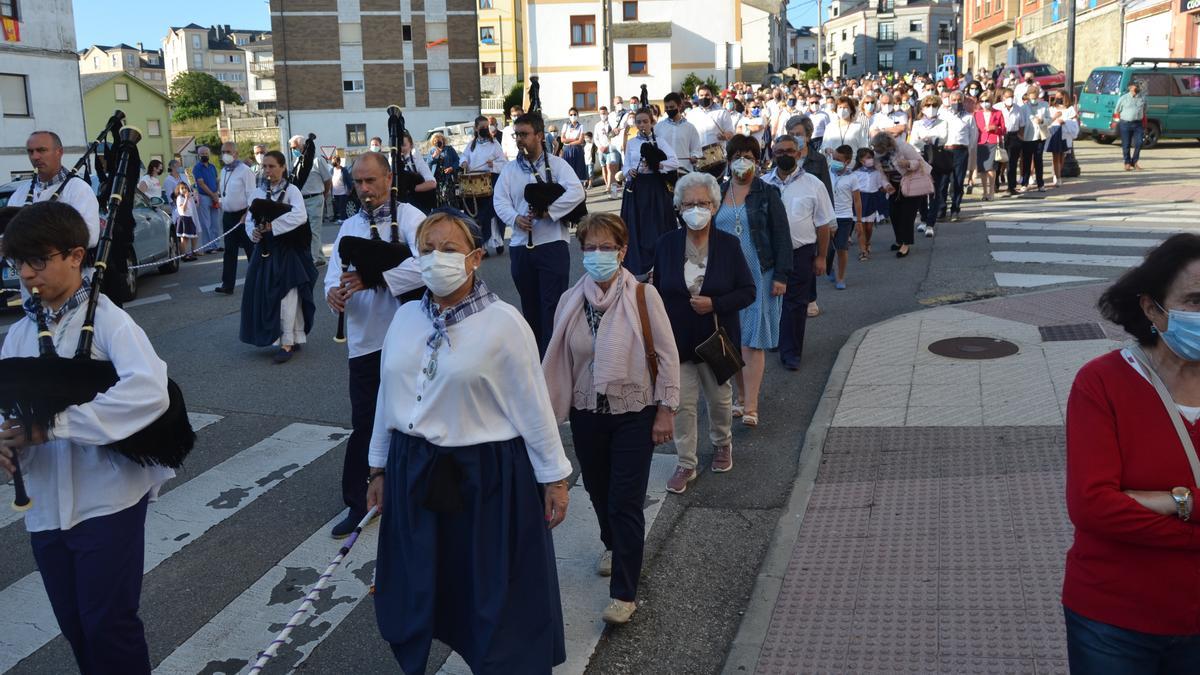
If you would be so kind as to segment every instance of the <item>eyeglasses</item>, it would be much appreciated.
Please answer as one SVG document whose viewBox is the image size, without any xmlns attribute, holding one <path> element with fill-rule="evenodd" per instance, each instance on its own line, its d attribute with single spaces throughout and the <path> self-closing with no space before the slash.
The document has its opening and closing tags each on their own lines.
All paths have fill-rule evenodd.
<svg viewBox="0 0 1200 675">
<path fill-rule="evenodd" d="M 22 265 L 28 265 L 34 272 L 40 272 L 44 270 L 52 259 L 61 255 L 65 259 L 70 253 L 70 251 L 63 252 L 57 251 L 44 256 L 36 256 L 28 258 L 19 258 L 11 257 L 5 259 L 5 263 L 16 273 L 19 273 Z"/>
<path fill-rule="evenodd" d="M 618 252 L 621 247 L 615 244 L 603 244 L 599 245 L 589 244 L 584 244 L 581 249 L 585 252 L 598 252 L 596 251 L 607 253 Z"/>
<path fill-rule="evenodd" d="M 680 205 L 680 210 L 687 210 L 693 208 L 703 208 L 711 210 L 712 205 L 712 201 L 700 201 L 696 202 L 682 202 Z"/>
</svg>

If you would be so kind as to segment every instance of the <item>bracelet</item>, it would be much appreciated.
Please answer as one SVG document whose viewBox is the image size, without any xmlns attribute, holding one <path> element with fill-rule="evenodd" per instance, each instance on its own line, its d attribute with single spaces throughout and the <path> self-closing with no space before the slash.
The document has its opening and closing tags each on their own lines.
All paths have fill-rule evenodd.
<svg viewBox="0 0 1200 675">
<path fill-rule="evenodd" d="M 368 477 L 368 485 L 375 479 L 385 475 L 386 471 L 384 470 L 381 470 L 370 473 Z"/>
</svg>

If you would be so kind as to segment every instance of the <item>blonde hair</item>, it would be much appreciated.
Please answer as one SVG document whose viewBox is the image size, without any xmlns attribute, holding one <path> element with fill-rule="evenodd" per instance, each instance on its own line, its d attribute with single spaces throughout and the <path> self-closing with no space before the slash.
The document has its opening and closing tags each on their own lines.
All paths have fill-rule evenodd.
<svg viewBox="0 0 1200 675">
<path fill-rule="evenodd" d="M 624 221 L 617 215 L 613 213 L 596 212 L 587 214 L 577 226 L 576 236 L 582 248 L 591 234 L 599 235 L 606 232 L 612 235 L 615 242 L 622 247 L 628 245 L 628 229 Z"/>
<path fill-rule="evenodd" d="M 448 212 L 435 212 L 424 219 L 418 226 L 416 234 L 416 240 L 419 248 L 425 243 L 426 237 L 430 228 L 440 223 L 449 222 L 462 233 L 472 251 L 476 249 L 478 240 L 477 227 L 474 223 Z"/>
</svg>

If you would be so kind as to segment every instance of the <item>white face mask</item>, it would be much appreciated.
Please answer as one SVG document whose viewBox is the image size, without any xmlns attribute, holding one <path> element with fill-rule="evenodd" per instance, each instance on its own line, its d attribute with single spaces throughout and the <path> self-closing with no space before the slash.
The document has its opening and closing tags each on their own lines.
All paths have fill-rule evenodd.
<svg viewBox="0 0 1200 675">
<path fill-rule="evenodd" d="M 881 112 L 885 114 L 889 114 L 893 111 L 893 107 L 890 103 L 881 104 Z"/>
<path fill-rule="evenodd" d="M 937 115 L 937 108 L 933 107 L 924 107 L 923 112 L 924 116 L 928 119 L 934 119 Z"/>
<path fill-rule="evenodd" d="M 991 109 L 992 105 L 993 104 L 989 101 L 982 101 L 980 105 L 985 109 Z"/>
<path fill-rule="evenodd" d="M 753 161 L 743 157 L 739 157 L 731 163 L 731 171 L 736 175 L 743 176 L 752 171 L 754 167 L 754 163 Z"/>
<path fill-rule="evenodd" d="M 1003 101 L 1005 106 L 1011 107 L 1013 105 L 1014 101 L 1015 100 L 1011 97 L 1006 97 Z"/>
<path fill-rule="evenodd" d="M 572 122 L 577 122 L 578 120 L 578 115 L 572 114 L 573 115 L 569 115 L 569 120 Z"/>
<path fill-rule="evenodd" d="M 235 160 L 232 154 L 228 153 L 223 153 L 221 156 L 222 163 L 226 165 L 232 164 Z"/>
<path fill-rule="evenodd" d="M 260 165 L 264 162 L 265 154 L 263 153 L 257 153 L 254 155 L 256 163 L 260 164 Z"/>
<path fill-rule="evenodd" d="M 697 206 L 682 212 L 682 217 L 689 229 L 697 231 L 705 228 L 708 224 L 711 218 L 712 213 L 709 209 Z"/>
<path fill-rule="evenodd" d="M 850 109 L 846 108 L 839 108 L 838 113 L 839 117 L 843 119 L 849 119 L 851 115 Z"/>
<path fill-rule="evenodd" d="M 462 287 L 467 280 L 469 275 L 465 268 L 465 254 L 451 252 L 433 251 L 419 257 L 422 280 L 434 296 L 445 297 Z"/>
</svg>

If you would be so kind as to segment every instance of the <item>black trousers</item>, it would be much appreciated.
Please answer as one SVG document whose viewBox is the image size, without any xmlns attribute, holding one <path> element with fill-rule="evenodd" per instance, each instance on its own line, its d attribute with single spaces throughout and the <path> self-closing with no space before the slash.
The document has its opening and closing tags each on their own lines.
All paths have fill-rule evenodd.
<svg viewBox="0 0 1200 675">
<path fill-rule="evenodd" d="M 912 245 L 914 241 L 914 225 L 917 215 L 929 196 L 920 196 L 910 197 L 902 195 L 899 189 L 890 196 L 890 203 L 892 218 L 892 224 L 897 245 Z"/>
<path fill-rule="evenodd" d="M 522 313 L 537 340 L 540 356 L 544 355 L 553 332 L 554 315 L 560 298 L 569 287 L 570 253 L 566 240 L 537 245 L 533 250 L 521 245 L 510 246 L 510 271 L 520 299 Z"/>
<path fill-rule="evenodd" d="M 223 248 L 222 289 L 233 290 L 236 284 L 238 251 L 244 252 L 248 261 L 253 251 L 253 245 L 244 227 L 238 227 L 223 236 Z M 226 231 L 235 226 L 246 212 L 246 209 L 234 212 L 224 212 L 222 218 L 222 231 Z"/>
<path fill-rule="evenodd" d="M 813 265 L 817 249 L 816 244 L 808 244 L 793 250 L 792 270 L 789 274 L 785 293 L 783 297 L 780 320 L 779 355 L 784 366 L 796 368 L 800 365 L 805 334 L 808 306 L 814 294 L 815 278 L 813 272 Z"/>
<path fill-rule="evenodd" d="M 1023 143 L 1021 139 L 1021 134 L 1018 130 L 1017 132 L 1007 132 L 1004 137 L 1005 149 L 1008 154 L 1007 173 L 1007 189 L 1010 194 L 1015 193 L 1017 186 L 1017 170 L 1022 161 L 1022 155 Z"/>
<path fill-rule="evenodd" d="M 366 513 L 366 483 L 369 471 L 368 453 L 374 422 L 378 392 L 380 385 L 381 351 L 371 353 L 349 359 L 349 392 L 352 420 L 352 432 L 347 444 L 343 467 L 342 482 L 343 503 L 350 508 L 352 516 L 356 515 L 360 517 Z"/>
<path fill-rule="evenodd" d="M 1043 168 L 1043 159 L 1044 141 L 1022 141 L 1021 170 L 1021 183 L 1024 187 L 1029 185 L 1031 176 L 1030 170 L 1032 166 L 1038 189 L 1044 187 Z"/>
<path fill-rule="evenodd" d="M 658 406 L 651 405 L 637 412 L 618 414 L 602 414 L 572 409 L 569 416 L 576 455 L 580 463 L 582 478 L 598 519 L 603 543 L 613 554 L 613 564 L 609 597 L 629 602 L 635 601 L 643 559 L 645 528 L 644 505 L 653 452 L 652 429 Z"/>
</svg>

